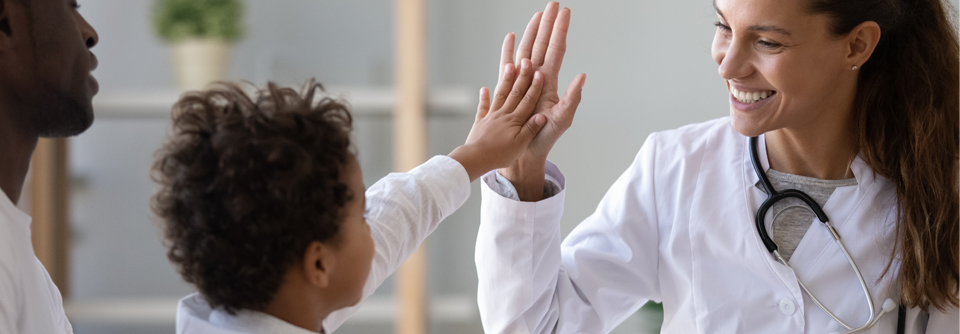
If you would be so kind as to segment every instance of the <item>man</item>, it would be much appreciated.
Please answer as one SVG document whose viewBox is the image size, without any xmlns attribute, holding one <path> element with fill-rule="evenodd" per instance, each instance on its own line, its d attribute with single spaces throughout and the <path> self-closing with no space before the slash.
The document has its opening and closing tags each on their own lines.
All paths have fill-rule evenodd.
<svg viewBox="0 0 960 334">
<path fill-rule="evenodd" d="M 92 98 L 99 88 L 90 73 L 98 64 L 90 49 L 98 43 L 97 33 L 76 10 L 80 7 L 75 0 L 0 0 L 0 189 L 4 193 L 0 198 L 0 333 L 73 333 L 72 328 L 64 313 L 61 295 L 33 251 L 30 233 L 31 218 L 16 207 L 38 137 L 63 137 L 77 135 L 87 129 L 93 121 Z"/>
</svg>

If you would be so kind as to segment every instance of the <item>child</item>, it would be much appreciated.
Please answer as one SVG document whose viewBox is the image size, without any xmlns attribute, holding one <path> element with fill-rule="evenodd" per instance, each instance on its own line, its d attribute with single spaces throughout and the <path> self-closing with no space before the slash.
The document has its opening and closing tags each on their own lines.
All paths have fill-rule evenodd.
<svg viewBox="0 0 960 334">
<path fill-rule="evenodd" d="M 364 191 L 361 170 L 350 145 L 351 116 L 344 105 L 327 97 L 313 103 L 319 85 L 310 82 L 303 94 L 271 84 L 251 98 L 235 85 L 221 84 L 206 91 L 187 94 L 174 107 L 172 137 L 159 152 L 153 176 L 161 186 L 151 205 L 162 220 L 170 258 L 186 281 L 194 284 L 199 291 L 180 300 L 177 315 L 177 333 L 331 333 L 355 311 L 359 302 L 369 295 L 412 254 L 440 222 L 463 204 L 471 192 L 468 184 L 486 172 L 513 162 L 547 121 L 543 115 L 532 115 L 544 79 L 524 60 L 518 75 L 512 65 L 508 66 L 498 92 L 491 107 L 486 88 L 482 89 L 477 118 L 465 143 L 446 156 L 437 156 L 409 172 L 391 174 Z"/>
</svg>

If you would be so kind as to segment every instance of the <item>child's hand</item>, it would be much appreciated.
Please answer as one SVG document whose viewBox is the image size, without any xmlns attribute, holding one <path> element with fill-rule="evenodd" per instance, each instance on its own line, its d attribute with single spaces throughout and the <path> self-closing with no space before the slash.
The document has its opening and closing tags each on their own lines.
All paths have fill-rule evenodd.
<svg viewBox="0 0 960 334">
<path fill-rule="evenodd" d="M 475 122 L 467 138 L 466 142 L 448 155 L 462 164 L 472 181 L 491 170 L 509 166 L 516 161 L 547 122 L 546 116 L 540 115 L 531 116 L 540 96 L 544 80 L 540 72 L 534 70 L 529 59 L 522 59 L 519 77 L 513 64 L 507 64 L 504 68 L 504 72 L 496 90 L 492 105 L 489 99 L 489 92 L 486 87 L 481 89 L 479 106 Z"/>
</svg>

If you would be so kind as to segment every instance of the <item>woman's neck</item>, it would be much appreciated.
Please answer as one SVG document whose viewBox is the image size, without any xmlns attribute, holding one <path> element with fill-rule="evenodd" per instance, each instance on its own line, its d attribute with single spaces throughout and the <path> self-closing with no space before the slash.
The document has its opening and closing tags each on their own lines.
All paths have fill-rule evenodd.
<svg viewBox="0 0 960 334">
<path fill-rule="evenodd" d="M 858 153 L 855 133 L 850 117 L 839 117 L 839 119 L 821 120 L 805 127 L 795 128 L 783 128 L 767 133 L 765 137 L 768 160 L 771 168 L 780 172 L 829 180 L 849 179 L 854 177 L 850 166 Z"/>
</svg>

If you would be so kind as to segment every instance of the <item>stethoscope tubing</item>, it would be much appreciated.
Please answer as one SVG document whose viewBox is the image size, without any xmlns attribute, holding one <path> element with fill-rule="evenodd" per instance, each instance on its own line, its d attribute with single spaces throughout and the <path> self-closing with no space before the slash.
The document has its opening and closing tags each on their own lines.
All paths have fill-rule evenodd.
<svg viewBox="0 0 960 334">
<path fill-rule="evenodd" d="M 864 325 L 856 328 L 845 323 L 824 306 L 809 290 L 803 282 L 797 276 L 797 281 L 806 294 L 825 312 L 849 331 L 844 334 L 854 333 L 868 328 L 876 324 L 881 316 L 888 311 L 886 305 L 880 313 L 876 313 L 873 300 L 863 276 L 842 241 L 837 231 L 832 227 L 826 214 L 820 206 L 808 195 L 799 190 L 791 189 L 776 191 L 759 162 L 759 142 L 758 137 L 750 137 L 750 154 L 753 167 L 761 181 L 761 185 L 767 193 L 767 199 L 760 205 L 755 218 L 755 222 L 758 233 L 767 250 L 780 262 L 789 268 L 793 269 L 780 254 L 777 245 L 768 234 L 764 220 L 767 211 L 778 201 L 788 198 L 797 198 L 806 203 L 832 235 L 851 265 L 860 283 L 869 306 L 870 317 Z"/>
<path fill-rule="evenodd" d="M 801 200 L 811 208 L 819 220 L 826 224 L 829 220 L 827 216 L 820 206 L 808 195 L 798 190 L 792 189 L 783 190 L 778 192 L 772 185 L 763 169 L 759 161 L 758 137 L 751 137 L 750 140 L 752 165 L 756 173 L 761 181 L 761 185 L 767 193 L 767 199 L 760 205 L 755 219 L 756 225 L 762 241 L 769 252 L 772 253 L 778 250 L 776 243 L 769 237 L 764 220 L 767 211 L 771 208 L 774 203 L 787 198 L 797 198 Z M 837 233 L 831 232 L 835 235 Z"/>
</svg>

